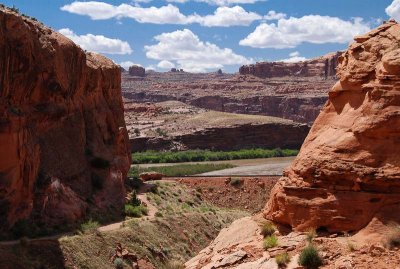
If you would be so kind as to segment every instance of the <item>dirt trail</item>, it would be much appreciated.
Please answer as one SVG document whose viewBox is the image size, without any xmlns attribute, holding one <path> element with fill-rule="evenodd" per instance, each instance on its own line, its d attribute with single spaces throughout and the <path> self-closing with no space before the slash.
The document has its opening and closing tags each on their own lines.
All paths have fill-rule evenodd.
<svg viewBox="0 0 400 269">
<path fill-rule="evenodd" d="M 152 219 L 154 218 L 157 211 L 158 211 L 156 207 L 150 203 L 147 197 L 146 193 L 142 193 L 137 195 L 137 196 L 141 201 L 147 205 L 148 211 L 148 215 L 147 215 L 140 218 L 148 219 Z M 125 221 L 126 220 L 114 223 L 98 227 L 98 231 L 103 232 L 107 232 L 120 229 Z M 74 234 L 72 233 L 62 233 L 64 234 L 59 234 L 51 236 L 40 237 L 31 239 L 27 238 L 29 242 L 35 241 L 52 240 L 56 240 L 64 236 L 70 236 Z M 12 240 L 10 241 L 0 241 L 0 245 L 5 246 L 9 246 L 17 244 L 21 243 L 20 242 L 20 240 Z"/>
</svg>

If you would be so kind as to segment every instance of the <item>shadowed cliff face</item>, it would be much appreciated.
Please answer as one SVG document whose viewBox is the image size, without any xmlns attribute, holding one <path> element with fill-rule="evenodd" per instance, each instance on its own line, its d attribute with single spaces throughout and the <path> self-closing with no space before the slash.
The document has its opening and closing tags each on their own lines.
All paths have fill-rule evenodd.
<svg viewBox="0 0 400 269">
<path fill-rule="evenodd" d="M 359 230 L 365 226 L 375 217 L 384 223 L 391 220 L 398 220 L 400 205 L 400 95 L 399 89 L 400 73 L 400 25 L 392 20 L 363 36 L 356 37 L 354 42 L 339 60 L 338 74 L 340 80 L 329 93 L 329 100 L 314 124 L 296 160 L 276 186 L 265 210 L 266 217 L 280 223 L 289 225 L 298 230 L 303 230 L 309 227 L 319 227 L 334 231 L 344 231 Z"/>
<path fill-rule="evenodd" d="M 125 192 L 123 181 L 129 168 L 130 162 L 127 134 L 124 121 L 120 82 L 120 68 L 103 56 L 85 52 L 68 39 L 37 22 L 23 17 L 11 11 L 0 8 L 0 193 L 0 227 L 7 229 L 19 220 L 31 218 L 39 222 L 51 225 L 76 221 L 85 216 L 89 207 L 102 211 L 123 205 Z"/>
</svg>

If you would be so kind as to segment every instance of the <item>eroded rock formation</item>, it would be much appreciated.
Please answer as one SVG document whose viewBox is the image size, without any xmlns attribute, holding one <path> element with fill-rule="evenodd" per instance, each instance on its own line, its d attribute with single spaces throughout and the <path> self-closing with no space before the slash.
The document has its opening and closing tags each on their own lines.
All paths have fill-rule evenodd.
<svg viewBox="0 0 400 269">
<path fill-rule="evenodd" d="M 125 193 L 124 182 L 130 163 L 128 140 L 124 119 L 120 85 L 120 69 L 110 60 L 94 53 L 86 53 L 67 38 L 35 21 L 4 8 L 0 8 L 0 202 L 0 230 L 6 230 L 18 221 L 30 218 L 39 223 L 49 226 L 74 222 L 84 217 L 88 210 L 104 211 L 111 207 L 119 207 L 124 201 Z"/>
<path fill-rule="evenodd" d="M 323 78 L 334 77 L 336 74 L 336 68 L 338 63 L 338 59 L 342 52 L 337 52 L 335 53 L 331 53 L 321 57 L 301 62 L 294 63 L 276 62 L 261 62 L 254 64 L 241 66 L 239 70 L 240 74 L 245 75 L 253 75 L 261 78 L 282 77 L 288 76 L 309 77 L 325 77 Z"/>
<path fill-rule="evenodd" d="M 145 75 L 145 68 L 144 68 L 140 66 L 134 65 L 129 67 L 129 73 L 131 76 L 135 76 L 144 77 Z"/>
<path fill-rule="evenodd" d="M 332 231 L 354 231 L 365 227 L 373 218 L 384 223 L 388 221 L 398 221 L 400 205 L 400 62 L 400 25 L 392 20 L 365 35 L 356 37 L 355 41 L 339 60 L 338 73 L 340 80 L 329 93 L 329 100 L 315 122 L 296 160 L 274 188 L 264 213 L 267 218 L 276 222 L 292 226 L 295 230 L 304 230 L 311 227 Z"/>
</svg>

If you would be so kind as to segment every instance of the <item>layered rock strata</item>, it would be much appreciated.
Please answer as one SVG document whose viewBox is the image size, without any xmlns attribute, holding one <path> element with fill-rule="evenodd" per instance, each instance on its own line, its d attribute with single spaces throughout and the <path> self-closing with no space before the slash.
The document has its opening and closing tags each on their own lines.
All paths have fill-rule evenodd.
<svg viewBox="0 0 400 269">
<path fill-rule="evenodd" d="M 400 25 L 392 20 L 365 35 L 356 37 L 354 42 L 339 60 L 338 75 L 340 79 L 329 93 L 329 100 L 316 120 L 296 160 L 274 188 L 264 213 L 267 218 L 279 223 L 291 226 L 298 231 L 313 227 L 331 231 L 354 231 L 363 228 L 374 218 L 384 223 L 399 220 L 400 198 L 400 42 Z"/>
<path fill-rule="evenodd" d="M 336 68 L 338 63 L 338 59 L 342 52 L 334 52 L 321 57 L 313 59 L 300 62 L 293 63 L 277 62 L 260 62 L 255 64 L 240 66 L 239 73 L 243 75 L 253 75 L 261 78 L 284 77 L 288 76 L 309 77 L 322 77 L 326 78 L 331 77 L 335 77 L 336 73 Z"/>
<path fill-rule="evenodd" d="M 121 91 L 120 68 L 110 60 L 100 55 L 85 52 L 70 40 L 33 19 L 22 16 L 11 10 L 0 8 L 0 193 L 0 230 L 7 230 L 17 222 L 26 219 L 32 219 L 37 223 L 50 226 L 74 222 L 81 219 L 90 211 L 96 210 L 103 212 L 111 208 L 118 208 L 123 204 L 125 195 L 124 180 L 130 165 L 129 144 L 124 118 Z"/>
</svg>

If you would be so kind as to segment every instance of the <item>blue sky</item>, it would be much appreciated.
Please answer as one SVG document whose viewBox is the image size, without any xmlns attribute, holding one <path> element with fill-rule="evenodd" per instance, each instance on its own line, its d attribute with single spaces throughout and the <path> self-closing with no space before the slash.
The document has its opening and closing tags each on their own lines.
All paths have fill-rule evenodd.
<svg viewBox="0 0 400 269">
<path fill-rule="evenodd" d="M 215 71 L 220 68 L 227 72 L 236 72 L 240 65 L 264 60 L 273 61 L 281 60 L 294 61 L 320 56 L 329 52 L 346 49 L 353 35 L 365 32 L 391 17 L 400 19 L 400 0 L 339 0 L 331 1 L 309 0 L 141 0 L 68 1 L 64 0 L 8 0 L 3 2 L 6 6 L 17 6 L 21 12 L 34 17 L 67 36 L 86 49 L 104 54 L 118 63 L 127 66 L 134 63 L 161 71 L 176 67 L 195 72 Z"/>
</svg>

